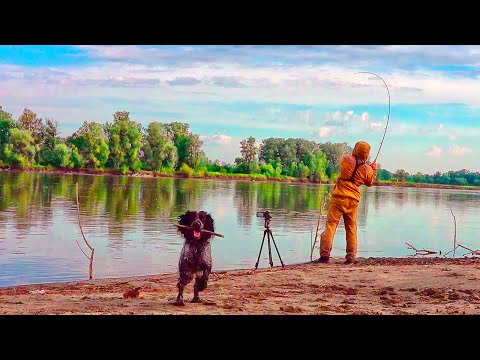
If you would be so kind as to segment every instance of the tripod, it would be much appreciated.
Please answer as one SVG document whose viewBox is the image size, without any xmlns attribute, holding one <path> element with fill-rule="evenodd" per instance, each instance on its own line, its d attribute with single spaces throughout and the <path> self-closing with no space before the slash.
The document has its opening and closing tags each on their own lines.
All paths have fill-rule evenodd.
<svg viewBox="0 0 480 360">
<path fill-rule="evenodd" d="M 269 226 L 270 220 L 270 218 L 266 217 L 264 227 L 265 227 L 262 241 L 258 256 L 258 258 L 255 267 L 255 271 L 258 267 L 259 261 L 261 254 L 266 234 L 267 236 L 267 240 L 269 255 L 269 262 L 271 267 L 273 267 L 273 262 L 271 250 L 270 237 L 272 240 L 274 245 L 281 263 L 284 268 L 284 264 L 279 253 L 277 246 L 274 239 L 273 234 Z"/>
</svg>

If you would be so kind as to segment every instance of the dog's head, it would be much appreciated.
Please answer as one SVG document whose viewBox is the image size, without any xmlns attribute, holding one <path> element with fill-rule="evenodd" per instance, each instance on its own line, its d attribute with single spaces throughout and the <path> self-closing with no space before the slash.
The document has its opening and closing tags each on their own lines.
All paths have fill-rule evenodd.
<svg viewBox="0 0 480 360">
<path fill-rule="evenodd" d="M 179 224 L 189 227 L 189 229 L 183 228 L 178 228 L 178 230 L 183 236 L 186 240 L 191 241 L 205 241 L 211 238 L 213 235 L 209 233 L 203 232 L 201 230 L 206 230 L 214 232 L 214 221 L 210 214 L 209 214 L 204 211 L 187 211 L 179 217 Z"/>
</svg>

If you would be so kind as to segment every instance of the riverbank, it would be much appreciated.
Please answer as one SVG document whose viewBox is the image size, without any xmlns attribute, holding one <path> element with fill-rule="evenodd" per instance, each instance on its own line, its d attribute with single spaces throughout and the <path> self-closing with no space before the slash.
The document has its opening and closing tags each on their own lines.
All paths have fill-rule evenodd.
<svg viewBox="0 0 480 360">
<path fill-rule="evenodd" d="M 480 259 L 410 258 L 359 258 L 357 264 L 343 265 L 343 259 L 332 259 L 329 264 L 300 264 L 256 270 L 251 269 L 213 272 L 206 290 L 201 293 L 204 303 L 189 303 L 193 295 L 193 283 L 189 284 L 185 291 L 186 307 L 173 306 L 176 295 L 177 274 L 169 274 L 113 279 L 95 279 L 86 281 L 22 286 L 0 288 L 0 314 L 248 314 L 469 314 L 480 314 Z M 137 297 L 124 299 L 124 292 L 140 287 Z"/>
<path fill-rule="evenodd" d="M 0 168 L 0 172 L 29 172 L 62 175 L 70 175 L 74 174 L 81 175 L 119 176 L 139 177 L 148 178 L 182 178 L 205 179 L 252 181 L 265 182 L 278 182 L 296 184 L 321 184 L 318 182 L 292 178 L 285 178 L 283 179 L 263 177 L 258 174 L 230 174 L 212 173 L 201 176 L 196 174 L 189 176 L 177 173 L 167 174 L 156 173 L 148 171 L 130 172 L 123 174 L 119 171 L 111 170 L 66 169 L 57 169 L 53 170 L 32 168 L 33 169 L 22 169 Z M 480 190 L 480 186 L 471 186 L 449 185 L 438 184 L 416 183 L 395 182 L 387 181 L 376 181 L 373 186 L 404 187 L 442 189 Z M 326 182 L 325 185 L 333 183 Z"/>
</svg>

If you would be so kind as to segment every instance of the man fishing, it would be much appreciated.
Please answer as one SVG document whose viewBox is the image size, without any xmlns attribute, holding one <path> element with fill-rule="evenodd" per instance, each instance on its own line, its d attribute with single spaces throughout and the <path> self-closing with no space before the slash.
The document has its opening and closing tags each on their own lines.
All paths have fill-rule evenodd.
<svg viewBox="0 0 480 360">
<path fill-rule="evenodd" d="M 364 185 L 371 187 L 376 176 L 377 169 L 376 160 L 371 164 L 366 163 L 370 153 L 370 145 L 366 142 L 361 141 L 356 143 L 351 155 L 343 155 L 340 159 L 340 173 L 332 194 L 328 210 L 325 230 L 321 233 L 320 248 L 320 258 L 314 261 L 316 262 L 325 263 L 329 262 L 334 236 L 341 217 L 343 216 L 346 233 L 346 257 L 345 264 L 352 264 L 357 254 L 357 221 L 358 207 L 361 196 L 359 186 Z"/>
</svg>

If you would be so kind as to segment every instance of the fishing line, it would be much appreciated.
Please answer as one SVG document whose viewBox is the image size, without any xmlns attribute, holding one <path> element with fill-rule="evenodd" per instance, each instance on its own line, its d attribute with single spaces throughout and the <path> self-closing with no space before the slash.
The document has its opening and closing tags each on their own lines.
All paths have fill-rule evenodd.
<svg viewBox="0 0 480 360">
<path fill-rule="evenodd" d="M 384 132 L 378 151 L 376 156 L 374 160 L 375 163 L 377 159 L 383 144 L 387 130 L 389 122 L 391 105 L 390 94 L 389 89 L 386 83 L 382 77 L 374 73 L 370 72 L 358 72 L 354 74 L 360 74 L 362 73 L 367 74 L 371 74 L 376 76 L 381 79 L 385 86 L 387 90 L 388 94 L 388 111 L 387 120 Z"/>
</svg>

